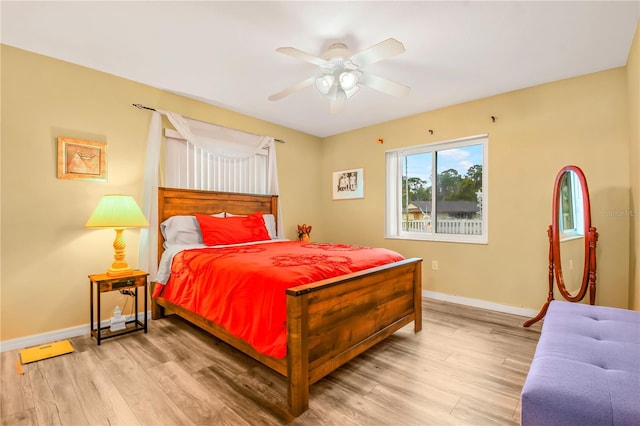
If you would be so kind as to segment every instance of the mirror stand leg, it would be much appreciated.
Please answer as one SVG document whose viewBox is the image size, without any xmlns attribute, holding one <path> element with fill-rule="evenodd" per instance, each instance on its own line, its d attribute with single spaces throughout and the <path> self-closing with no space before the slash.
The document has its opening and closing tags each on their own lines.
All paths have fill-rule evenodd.
<svg viewBox="0 0 640 426">
<path fill-rule="evenodd" d="M 540 320 L 545 316 L 548 309 L 550 303 L 554 298 L 553 290 L 554 284 L 554 260 L 552 246 L 552 228 L 550 225 L 547 232 L 550 244 L 549 255 L 548 278 L 548 294 L 547 299 L 540 310 L 536 316 L 523 323 L 523 327 L 529 327 L 534 324 Z"/>
<path fill-rule="evenodd" d="M 590 227 L 589 230 L 589 279 L 588 278 L 589 284 L 588 286 L 589 290 L 590 304 L 593 305 L 595 304 L 596 292 L 596 248 L 598 237 L 597 229 L 594 227 Z"/>
<path fill-rule="evenodd" d="M 529 327 L 534 324 L 540 320 L 545 316 L 550 303 L 553 299 L 551 298 L 546 301 L 537 315 L 523 323 L 523 327 Z"/>
<path fill-rule="evenodd" d="M 596 292 L 595 275 L 594 273 L 590 273 L 589 284 L 589 301 L 590 305 L 595 305 Z"/>
</svg>

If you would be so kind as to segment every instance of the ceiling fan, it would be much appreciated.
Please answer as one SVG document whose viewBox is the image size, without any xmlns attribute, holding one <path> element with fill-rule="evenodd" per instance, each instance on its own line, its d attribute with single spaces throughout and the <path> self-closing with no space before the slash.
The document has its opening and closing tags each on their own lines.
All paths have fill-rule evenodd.
<svg viewBox="0 0 640 426">
<path fill-rule="evenodd" d="M 393 96 L 399 96 L 408 95 L 410 87 L 361 71 L 364 67 L 399 54 L 405 51 L 403 44 L 393 38 L 389 38 L 356 54 L 352 54 L 344 43 L 337 43 L 331 44 L 326 52 L 320 57 L 316 57 L 293 47 L 279 47 L 277 51 L 316 65 L 320 68 L 320 73 L 270 96 L 268 100 L 273 101 L 281 99 L 298 90 L 314 83 L 319 92 L 331 100 L 330 109 L 331 113 L 337 113 L 343 110 L 347 99 L 354 95 L 363 85 Z"/>
</svg>

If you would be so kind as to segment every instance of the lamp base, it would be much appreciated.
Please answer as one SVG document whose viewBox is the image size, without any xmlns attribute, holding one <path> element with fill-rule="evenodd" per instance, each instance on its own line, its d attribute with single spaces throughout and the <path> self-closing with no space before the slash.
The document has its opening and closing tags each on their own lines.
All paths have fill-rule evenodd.
<svg viewBox="0 0 640 426">
<path fill-rule="evenodd" d="M 131 269 L 125 259 L 125 249 L 126 245 L 123 236 L 123 228 L 116 228 L 116 237 L 113 244 L 114 250 L 114 260 L 110 268 L 107 270 L 106 275 L 114 277 L 129 275 L 132 273 L 132 267 Z"/>
<path fill-rule="evenodd" d="M 129 267 L 121 268 L 114 268 L 112 267 L 107 270 L 106 275 L 114 277 L 130 275 L 133 271 L 133 269 Z"/>
</svg>

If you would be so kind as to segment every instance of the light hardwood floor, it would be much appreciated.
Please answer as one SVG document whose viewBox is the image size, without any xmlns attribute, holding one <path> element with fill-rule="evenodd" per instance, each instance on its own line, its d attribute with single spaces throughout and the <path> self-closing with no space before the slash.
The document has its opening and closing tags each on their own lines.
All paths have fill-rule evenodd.
<svg viewBox="0 0 640 426">
<path fill-rule="evenodd" d="M 103 342 L 99 348 L 89 335 L 71 339 L 75 351 L 71 354 L 23 365 L 24 376 L 16 373 L 17 350 L 1 354 L 1 420 L 3 425 L 113 425 L 282 425 L 499 425 L 520 424 L 520 394 L 540 333 L 540 324 L 524 330 L 521 325 L 525 318 L 433 300 L 424 299 L 423 330 L 415 335 L 411 324 L 311 387 L 309 410 L 296 419 L 289 418 L 282 408 L 286 397 L 285 379 L 223 343 L 177 318 L 150 321 L 149 334 L 136 333 Z"/>
</svg>

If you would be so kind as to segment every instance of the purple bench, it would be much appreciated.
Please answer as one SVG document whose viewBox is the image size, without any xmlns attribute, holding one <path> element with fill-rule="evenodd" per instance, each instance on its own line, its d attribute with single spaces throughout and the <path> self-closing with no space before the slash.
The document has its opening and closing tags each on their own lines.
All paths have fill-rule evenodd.
<svg viewBox="0 0 640 426">
<path fill-rule="evenodd" d="M 544 319 L 541 336 L 521 395 L 521 426 L 562 425 L 640 425 L 640 311 L 629 310 L 559 301 L 552 301 Z"/>
</svg>

